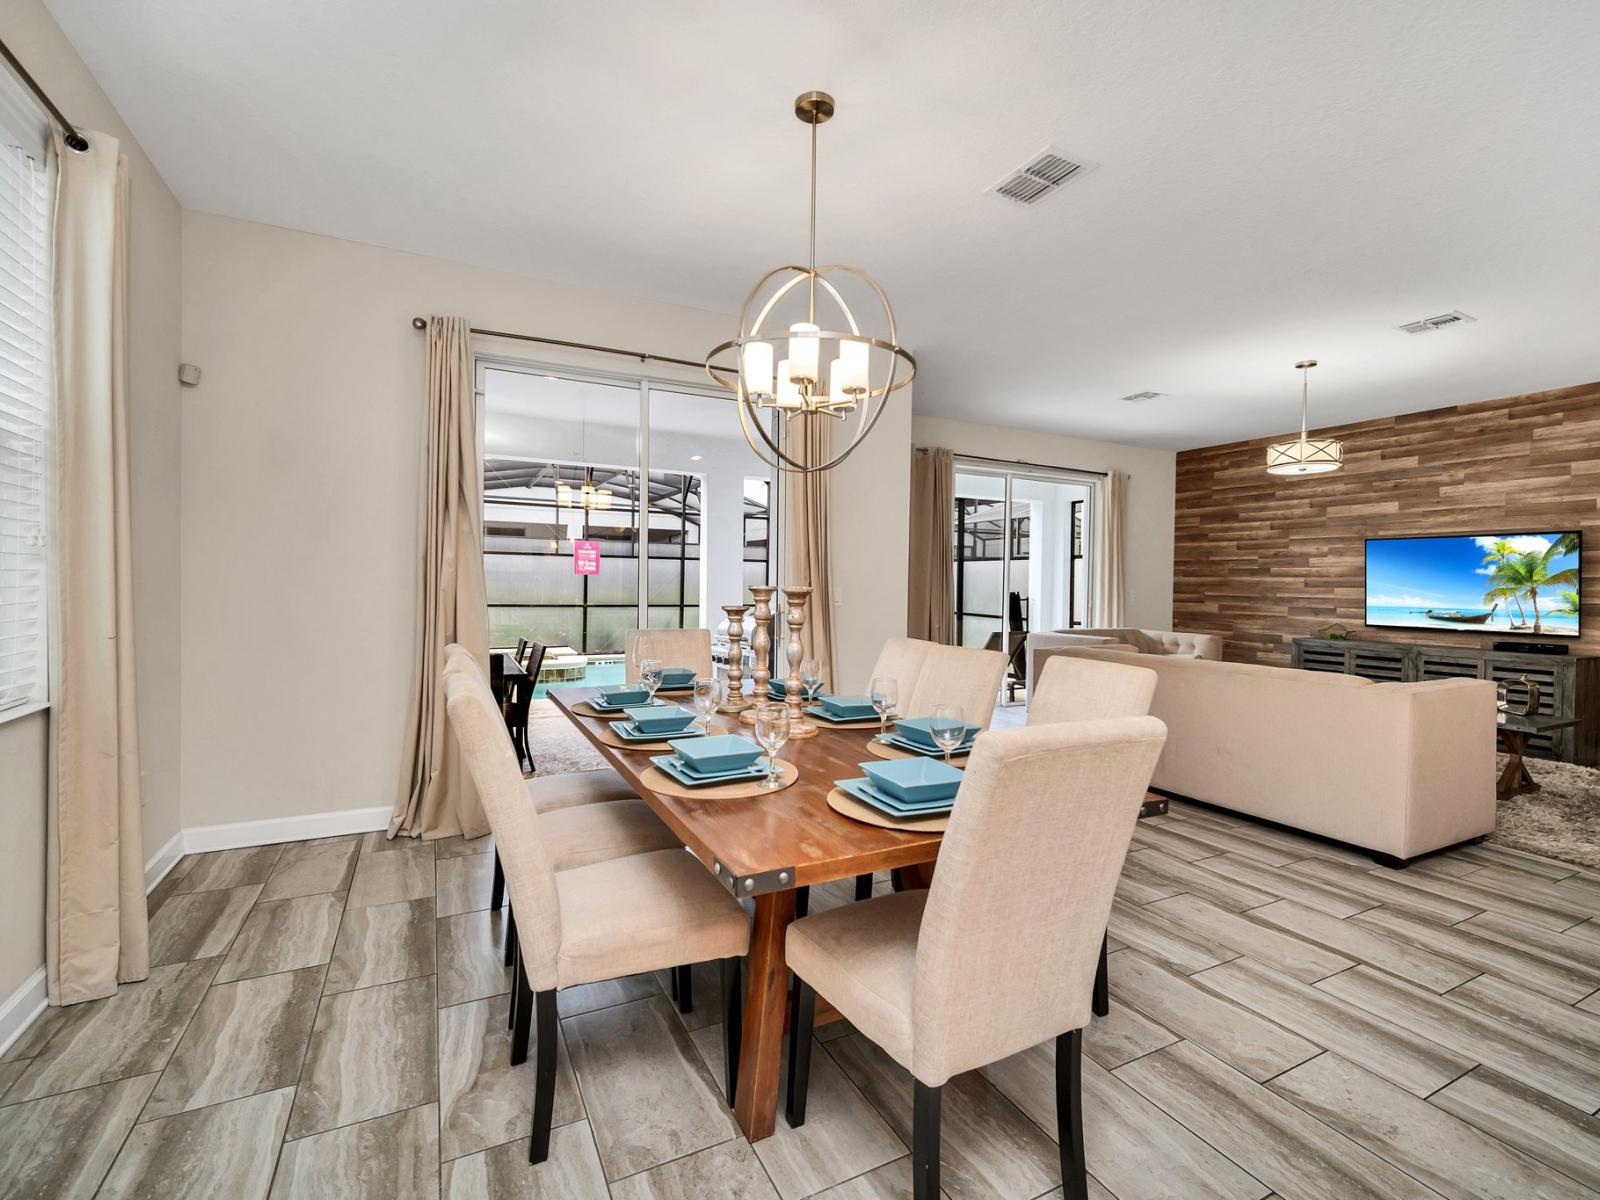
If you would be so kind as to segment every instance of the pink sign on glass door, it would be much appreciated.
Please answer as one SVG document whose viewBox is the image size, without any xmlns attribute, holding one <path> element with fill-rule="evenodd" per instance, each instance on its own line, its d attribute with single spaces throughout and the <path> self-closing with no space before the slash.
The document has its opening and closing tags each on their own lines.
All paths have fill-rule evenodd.
<svg viewBox="0 0 1600 1200">
<path fill-rule="evenodd" d="M 597 575 L 600 568 L 601 542 L 593 540 L 574 540 L 573 545 L 573 565 L 575 575 Z"/>
</svg>

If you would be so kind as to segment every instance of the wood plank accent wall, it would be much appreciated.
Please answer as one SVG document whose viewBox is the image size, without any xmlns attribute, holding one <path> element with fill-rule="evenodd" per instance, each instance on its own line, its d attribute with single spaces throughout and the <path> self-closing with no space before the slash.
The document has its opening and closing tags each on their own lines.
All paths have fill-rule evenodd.
<svg viewBox="0 0 1600 1200">
<path fill-rule="evenodd" d="M 1182 452 L 1177 456 L 1174 586 L 1175 629 L 1223 634 L 1229 660 L 1287 665 L 1291 640 L 1337 621 L 1361 639 L 1489 646 L 1492 636 L 1445 631 L 1368 629 L 1364 624 L 1364 540 L 1369 537 L 1582 529 L 1584 542 L 1580 591 L 1583 633 L 1573 648 L 1600 653 L 1600 382 L 1566 389 L 1397 416 L 1313 432 L 1343 438 L 1347 465 L 1336 473 L 1298 478 L 1267 475 L 1264 467 L 1267 438 Z"/>
</svg>

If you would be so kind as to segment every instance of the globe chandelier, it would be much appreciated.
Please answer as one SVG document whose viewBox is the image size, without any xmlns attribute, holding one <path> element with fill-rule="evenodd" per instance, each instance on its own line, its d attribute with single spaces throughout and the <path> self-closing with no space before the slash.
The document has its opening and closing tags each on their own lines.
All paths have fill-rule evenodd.
<svg viewBox="0 0 1600 1200">
<path fill-rule="evenodd" d="M 705 367 L 713 380 L 735 394 L 742 433 L 754 453 L 770 466 L 789 473 L 808 474 L 829 470 L 849 457 L 876 426 L 891 394 L 909 384 L 917 371 L 914 357 L 898 343 L 893 311 L 885 291 L 863 269 L 844 264 L 816 265 L 817 129 L 835 114 L 835 101 L 827 93 L 810 90 L 795 99 L 795 116 L 810 127 L 810 220 L 808 265 L 788 264 L 771 270 L 756 283 L 741 308 L 738 336 L 711 349 Z M 824 461 L 810 462 L 794 454 L 788 428 L 795 417 L 830 417 L 852 428 L 845 448 Z M 866 293 L 881 309 L 883 337 L 866 334 L 840 290 L 840 284 Z M 718 366 L 711 361 L 728 351 L 735 352 L 735 366 Z M 819 324 L 819 301 L 827 312 L 830 329 Z M 770 416 L 776 412 L 784 417 L 774 437 Z"/>
<path fill-rule="evenodd" d="M 1301 429 L 1298 439 L 1274 443 L 1268 446 L 1266 452 L 1266 471 L 1276 475 L 1301 475 L 1333 472 L 1343 466 L 1343 448 L 1340 439 L 1307 439 L 1308 378 L 1310 369 L 1317 365 L 1317 360 L 1309 359 L 1294 364 L 1302 373 Z"/>
</svg>

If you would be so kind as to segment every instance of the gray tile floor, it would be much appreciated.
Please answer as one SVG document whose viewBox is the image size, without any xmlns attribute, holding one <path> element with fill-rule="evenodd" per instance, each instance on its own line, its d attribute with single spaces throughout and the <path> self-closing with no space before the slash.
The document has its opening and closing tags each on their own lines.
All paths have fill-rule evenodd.
<svg viewBox="0 0 1600 1200">
<path fill-rule="evenodd" d="M 487 842 L 390 843 L 370 835 L 185 858 L 152 896 L 152 977 L 106 1000 L 47 1013 L 0 1062 L 0 1197 L 450 1198 L 553 1197 L 822 1197 L 839 1200 L 908 1196 L 909 1077 L 847 1025 L 819 1029 L 807 1125 L 751 1146 L 742 1139 L 716 1088 L 721 1055 L 716 972 L 696 971 L 694 1012 L 680 1015 L 657 977 L 636 977 L 563 993 L 556 1124 L 549 1163 L 528 1167 L 532 1066 L 508 1066 L 501 914 L 488 911 Z M 1600 1197 L 1600 874 L 1484 844 L 1391 873 L 1344 849 L 1189 805 L 1139 826 L 1111 923 L 1113 1012 L 1090 1027 L 1083 1075 L 1092 1195 L 1127 1200 L 1161 1197 Z M 1050 1046 L 1040 1046 L 948 1085 L 943 1178 L 950 1198 L 1059 1196 Z M 843 886 L 814 890 L 815 909 L 849 901 Z"/>
</svg>

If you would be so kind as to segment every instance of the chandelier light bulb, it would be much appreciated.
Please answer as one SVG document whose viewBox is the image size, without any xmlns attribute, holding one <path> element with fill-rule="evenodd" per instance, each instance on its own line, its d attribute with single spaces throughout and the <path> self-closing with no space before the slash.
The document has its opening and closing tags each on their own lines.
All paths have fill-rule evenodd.
<svg viewBox="0 0 1600 1200">
<path fill-rule="evenodd" d="M 795 383 L 815 385 L 819 380 L 819 326 L 809 322 L 798 322 L 790 325 L 789 352 L 789 375 Z"/>
<path fill-rule="evenodd" d="M 749 395 L 760 400 L 769 399 L 774 395 L 773 382 L 774 374 L 773 367 L 774 355 L 772 343 L 763 341 L 753 341 L 744 345 L 742 355 L 744 388 Z"/>
</svg>

